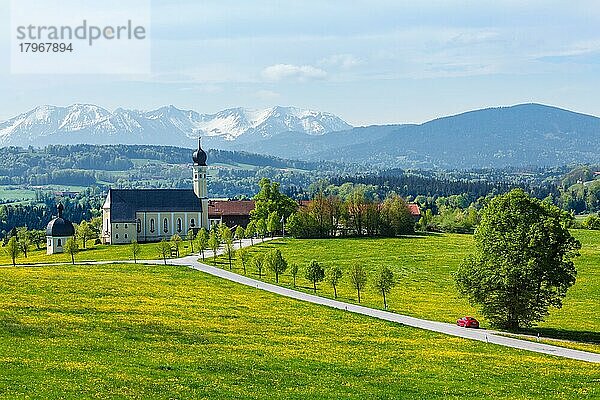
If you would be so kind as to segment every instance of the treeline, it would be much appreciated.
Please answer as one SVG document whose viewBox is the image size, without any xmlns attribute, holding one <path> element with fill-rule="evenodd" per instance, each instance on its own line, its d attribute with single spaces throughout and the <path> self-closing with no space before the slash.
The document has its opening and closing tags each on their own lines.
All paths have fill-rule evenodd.
<svg viewBox="0 0 600 400">
<path fill-rule="evenodd" d="M 559 195 L 558 189 L 555 185 L 531 186 L 521 183 L 512 183 L 500 181 L 492 182 L 473 179 L 456 179 L 428 177 L 413 173 L 403 173 L 399 170 L 397 174 L 372 174 L 340 177 L 330 180 L 333 185 L 340 185 L 346 182 L 376 186 L 380 196 L 388 192 L 393 191 L 405 197 L 410 196 L 415 197 L 420 195 L 429 196 L 446 196 L 462 194 L 467 194 L 474 198 L 484 197 L 491 193 L 496 194 L 506 193 L 512 189 L 519 187 L 525 190 L 536 198 L 544 198 L 550 195 Z"/>
<path fill-rule="evenodd" d="M 79 194 L 73 199 L 68 197 L 58 198 L 53 195 L 38 193 L 38 198 L 35 203 L 27 204 L 20 204 L 12 205 L 8 204 L 0 205 L 0 237 L 4 238 L 8 236 L 10 232 L 19 227 L 26 227 L 32 230 L 38 230 L 45 229 L 48 223 L 53 217 L 57 215 L 56 209 L 58 202 L 62 203 L 64 207 L 63 216 L 67 219 L 75 223 L 79 223 L 85 220 L 90 220 L 94 217 L 99 215 L 101 206 L 104 199 L 103 195 L 97 190 L 89 189 Z"/>
</svg>

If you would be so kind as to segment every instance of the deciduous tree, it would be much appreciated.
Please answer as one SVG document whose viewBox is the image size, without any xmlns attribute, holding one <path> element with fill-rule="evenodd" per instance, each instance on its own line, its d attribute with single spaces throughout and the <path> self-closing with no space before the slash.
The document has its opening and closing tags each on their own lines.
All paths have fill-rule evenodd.
<svg viewBox="0 0 600 400">
<path fill-rule="evenodd" d="M 387 303 L 386 296 L 391 290 L 394 285 L 395 287 L 395 280 L 394 275 L 390 268 L 384 266 L 378 271 L 374 285 L 377 290 L 382 294 L 384 305 L 384 309 L 387 309 Z"/>
<path fill-rule="evenodd" d="M 13 266 L 16 266 L 16 260 L 19 255 L 21 250 L 20 249 L 16 236 L 14 236 L 9 239 L 5 250 L 9 257 L 11 258 Z"/>
<path fill-rule="evenodd" d="M 495 197 L 483 211 L 481 221 L 474 235 L 476 245 L 475 252 L 464 260 L 456 275 L 458 289 L 472 304 L 480 306 L 482 312 L 494 326 L 510 329 L 516 329 L 544 320 L 550 306 L 560 308 L 567 291 L 575 282 L 576 270 L 573 261 L 581 245 L 570 233 L 567 227 L 568 216 L 557 207 L 530 197 L 522 189 L 516 189 L 508 193 Z"/>
<path fill-rule="evenodd" d="M 79 250 L 79 246 L 75 238 L 69 238 L 65 244 L 64 247 L 64 251 L 71 256 L 73 266 L 75 263 L 75 259 L 74 261 L 75 254 L 77 254 Z"/>
<path fill-rule="evenodd" d="M 141 252 L 141 247 L 137 241 L 135 240 L 133 240 L 131 244 L 131 250 L 134 261 L 134 263 L 138 263 L 137 262 L 138 257 Z"/>
<path fill-rule="evenodd" d="M 324 268 L 321 264 L 314 260 L 312 260 L 309 264 L 306 269 L 306 276 L 305 274 L 306 279 L 313 283 L 313 288 L 315 294 L 317 290 L 316 284 L 324 280 L 325 274 Z"/>
<path fill-rule="evenodd" d="M 352 285 L 357 291 L 358 302 L 361 303 L 361 292 L 367 284 L 367 274 L 363 267 L 359 264 L 355 264 L 350 270 L 349 277 Z"/>
<path fill-rule="evenodd" d="M 328 271 L 328 281 L 332 286 L 334 290 L 334 298 L 337 298 L 337 286 L 343 275 L 341 268 L 337 266 L 332 266 Z"/>
</svg>

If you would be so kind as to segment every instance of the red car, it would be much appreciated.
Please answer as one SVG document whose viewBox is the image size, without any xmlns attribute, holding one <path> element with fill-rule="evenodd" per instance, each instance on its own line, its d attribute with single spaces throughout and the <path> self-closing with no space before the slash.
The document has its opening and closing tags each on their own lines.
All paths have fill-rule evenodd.
<svg viewBox="0 0 600 400">
<path fill-rule="evenodd" d="M 479 323 L 475 318 L 468 316 L 463 317 L 457 320 L 457 325 L 462 327 L 469 328 L 479 328 Z"/>
</svg>

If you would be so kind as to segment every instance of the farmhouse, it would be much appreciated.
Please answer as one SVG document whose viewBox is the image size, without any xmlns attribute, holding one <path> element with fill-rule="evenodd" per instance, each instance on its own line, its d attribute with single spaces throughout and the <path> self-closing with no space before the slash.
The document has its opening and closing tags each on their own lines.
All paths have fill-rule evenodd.
<svg viewBox="0 0 600 400">
<path fill-rule="evenodd" d="M 209 228 L 209 220 L 207 182 L 207 156 L 198 140 L 198 149 L 192 154 L 193 166 L 193 189 L 110 189 L 102 208 L 103 222 L 101 237 L 102 242 L 106 244 L 119 244 L 130 243 L 134 240 L 141 242 L 159 241 L 163 239 L 168 239 L 175 234 L 185 235 L 191 229 Z"/>
</svg>

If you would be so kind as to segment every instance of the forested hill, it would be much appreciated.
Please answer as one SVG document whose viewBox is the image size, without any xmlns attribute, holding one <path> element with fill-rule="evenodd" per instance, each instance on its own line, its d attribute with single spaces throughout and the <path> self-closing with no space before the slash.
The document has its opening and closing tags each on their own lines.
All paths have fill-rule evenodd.
<svg viewBox="0 0 600 400">
<path fill-rule="evenodd" d="M 39 149 L 31 147 L 25 149 L 18 147 L 9 147 L 2 149 L 2 156 L 0 160 L 0 177 L 19 177 L 26 173 L 33 174 L 46 173 L 64 169 L 84 170 L 122 171 L 134 168 L 134 160 L 160 161 L 169 164 L 191 164 L 191 155 L 193 150 L 185 148 L 164 146 L 140 145 L 82 145 L 52 145 Z M 322 167 L 322 163 L 288 160 L 272 156 L 253 154 L 245 152 L 208 149 L 208 164 L 242 164 L 259 167 L 290 168 L 310 170 Z"/>
</svg>

